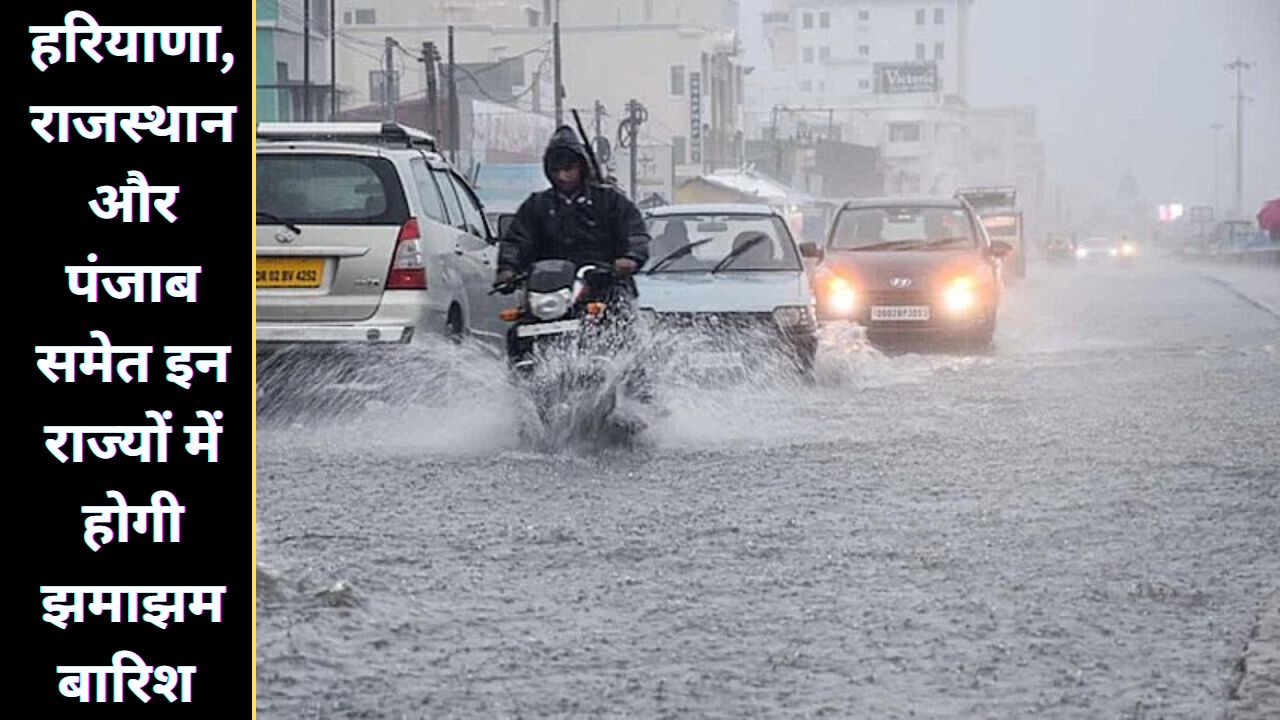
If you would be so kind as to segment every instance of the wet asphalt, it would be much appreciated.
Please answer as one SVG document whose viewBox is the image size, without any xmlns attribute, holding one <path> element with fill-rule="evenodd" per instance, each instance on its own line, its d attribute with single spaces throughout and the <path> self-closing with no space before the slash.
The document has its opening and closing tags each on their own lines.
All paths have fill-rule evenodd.
<svg viewBox="0 0 1280 720">
<path fill-rule="evenodd" d="M 258 438 L 258 705 L 261 718 L 680 717 L 987 717 L 1206 718 L 1222 716 L 1240 677 L 1239 661 L 1264 598 L 1280 589 L 1280 320 L 1187 266 L 1148 260 L 1133 268 L 1037 266 L 1006 298 L 994 351 L 987 354 L 881 352 L 850 327 L 826 327 L 812 385 L 778 372 L 735 384 L 662 385 L 665 411 L 634 444 L 612 447 L 550 447 L 522 431 L 528 410 L 496 361 L 473 348 L 438 347 L 427 378 L 406 370 L 405 387 L 428 388 L 405 407 L 372 407 L 350 416 L 318 420 L 312 412 L 260 424 Z"/>
</svg>

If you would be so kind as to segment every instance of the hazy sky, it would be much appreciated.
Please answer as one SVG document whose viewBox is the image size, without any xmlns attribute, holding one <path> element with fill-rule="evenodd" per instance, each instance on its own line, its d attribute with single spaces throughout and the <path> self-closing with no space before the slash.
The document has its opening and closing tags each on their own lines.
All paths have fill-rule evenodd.
<svg viewBox="0 0 1280 720">
<path fill-rule="evenodd" d="M 1255 98 L 1246 108 L 1246 211 L 1256 211 L 1264 197 L 1280 197 L 1280 0 L 975 0 L 971 30 L 971 104 L 1027 104 L 1037 107 L 1040 139 L 1047 145 L 1049 180 L 1063 184 L 1072 196 L 1081 193 L 1113 195 L 1125 171 L 1131 168 L 1144 194 L 1152 202 L 1176 201 L 1199 205 L 1213 196 L 1213 122 L 1224 123 L 1220 136 L 1222 204 L 1230 206 L 1234 184 L 1234 75 L 1222 66 L 1238 54 L 1255 66 L 1245 74 L 1246 94 Z M 743 35 L 749 46 L 748 62 L 765 63 L 758 20 L 770 0 L 742 0 Z"/>
</svg>

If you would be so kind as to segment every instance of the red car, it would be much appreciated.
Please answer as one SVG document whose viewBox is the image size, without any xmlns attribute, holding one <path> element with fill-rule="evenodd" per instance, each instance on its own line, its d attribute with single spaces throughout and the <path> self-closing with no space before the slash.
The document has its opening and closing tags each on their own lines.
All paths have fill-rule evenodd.
<svg viewBox="0 0 1280 720">
<path fill-rule="evenodd" d="M 1010 244 L 991 240 L 973 208 L 961 199 L 915 199 L 887 198 L 845 202 L 835 216 L 814 283 L 819 320 L 849 320 L 866 326 L 871 341 L 906 336 L 959 340 L 970 346 L 986 347 L 993 341 L 1001 295 L 1000 264 L 1015 250 Z"/>
</svg>

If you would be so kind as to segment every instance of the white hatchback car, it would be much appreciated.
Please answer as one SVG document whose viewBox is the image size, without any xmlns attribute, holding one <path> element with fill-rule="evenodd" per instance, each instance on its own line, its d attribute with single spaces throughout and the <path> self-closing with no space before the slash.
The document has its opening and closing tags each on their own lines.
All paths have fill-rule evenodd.
<svg viewBox="0 0 1280 720">
<path fill-rule="evenodd" d="M 489 294 L 498 252 L 483 209 L 469 184 L 435 150 L 434 140 L 423 132 L 391 123 L 261 123 L 257 140 L 257 338 L 261 348 L 410 345 L 433 333 L 458 337 L 469 333 L 501 343 L 505 327 L 498 317 L 501 300 Z"/>
<path fill-rule="evenodd" d="M 782 214 L 766 205 L 691 204 L 665 206 L 648 211 L 647 220 L 652 239 L 650 260 L 636 277 L 641 311 L 659 326 L 694 330 L 705 337 L 698 343 L 707 347 L 690 354 L 688 361 L 708 370 L 740 368 L 751 363 L 738 346 L 745 337 L 762 338 L 787 351 L 795 365 L 806 373 L 812 369 L 818 345 L 814 293 L 801 259 L 821 254 L 814 244 L 796 242 Z"/>
</svg>

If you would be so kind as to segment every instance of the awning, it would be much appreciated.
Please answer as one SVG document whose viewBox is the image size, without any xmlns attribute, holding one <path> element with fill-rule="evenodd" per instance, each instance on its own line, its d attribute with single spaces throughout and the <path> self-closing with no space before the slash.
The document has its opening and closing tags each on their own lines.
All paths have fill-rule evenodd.
<svg viewBox="0 0 1280 720">
<path fill-rule="evenodd" d="M 1280 197 L 1265 203 L 1257 217 L 1260 227 L 1265 231 L 1272 232 L 1280 230 Z"/>
</svg>

